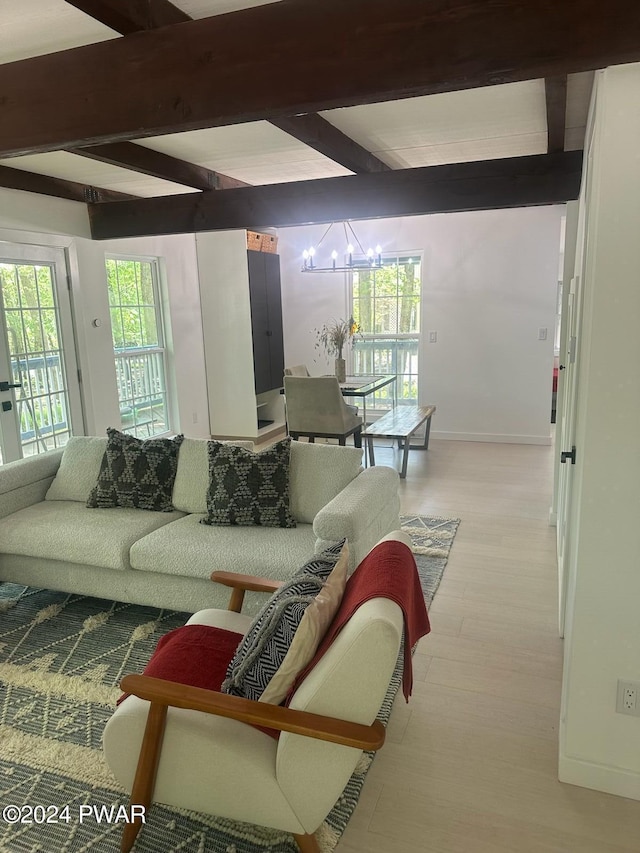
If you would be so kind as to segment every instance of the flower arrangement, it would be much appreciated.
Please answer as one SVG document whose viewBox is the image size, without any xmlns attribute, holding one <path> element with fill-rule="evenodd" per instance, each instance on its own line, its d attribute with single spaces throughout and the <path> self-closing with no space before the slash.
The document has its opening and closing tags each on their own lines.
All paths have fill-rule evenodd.
<svg viewBox="0 0 640 853">
<path fill-rule="evenodd" d="M 343 359 L 343 348 L 348 344 L 353 342 L 354 338 L 360 334 L 360 328 L 352 316 L 348 320 L 342 319 L 334 319 L 315 330 L 316 338 L 315 349 L 324 349 L 329 356 L 334 356 L 339 359 Z"/>
</svg>

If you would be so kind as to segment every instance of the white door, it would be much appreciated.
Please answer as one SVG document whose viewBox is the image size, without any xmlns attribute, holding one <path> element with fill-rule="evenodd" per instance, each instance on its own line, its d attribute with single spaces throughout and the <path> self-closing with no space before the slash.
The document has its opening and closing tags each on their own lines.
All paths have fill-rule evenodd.
<svg viewBox="0 0 640 853">
<path fill-rule="evenodd" d="M 82 432 L 82 414 L 65 256 L 62 249 L 0 243 L 0 464 L 12 461 L 64 445 L 74 430 Z"/>
<path fill-rule="evenodd" d="M 559 367 L 563 374 L 558 390 L 562 396 L 555 448 L 563 463 L 558 466 L 557 522 L 556 534 L 557 539 L 559 601 L 559 635 L 564 638 L 566 604 L 568 584 L 569 546 L 567 535 L 570 523 L 571 497 L 575 459 L 578 451 L 575 447 L 579 347 L 582 316 L 582 274 L 587 248 L 587 227 L 586 214 L 591 184 L 590 165 L 586 163 L 587 179 L 580 205 L 575 262 L 575 274 L 571 280 L 563 310 L 563 322 L 566 317 L 566 326 L 561 337 L 561 349 L 559 357 Z"/>
</svg>

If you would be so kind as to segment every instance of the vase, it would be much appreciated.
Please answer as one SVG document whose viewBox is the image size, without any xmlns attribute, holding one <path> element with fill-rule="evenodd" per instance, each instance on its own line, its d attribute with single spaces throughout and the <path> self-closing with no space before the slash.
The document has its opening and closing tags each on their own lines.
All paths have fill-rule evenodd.
<svg viewBox="0 0 640 853">
<path fill-rule="evenodd" d="M 346 363 L 344 358 L 335 358 L 335 364 L 334 371 L 339 383 L 344 383 L 346 380 Z"/>
</svg>

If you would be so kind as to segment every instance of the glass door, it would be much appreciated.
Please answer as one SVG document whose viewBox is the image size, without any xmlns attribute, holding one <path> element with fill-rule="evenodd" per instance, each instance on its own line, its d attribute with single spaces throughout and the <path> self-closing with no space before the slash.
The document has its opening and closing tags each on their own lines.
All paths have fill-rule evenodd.
<svg viewBox="0 0 640 853">
<path fill-rule="evenodd" d="M 82 433 L 81 404 L 65 258 L 63 250 L 43 247 L 0 243 L 0 463 L 5 463 L 65 445 L 75 426 Z"/>
</svg>

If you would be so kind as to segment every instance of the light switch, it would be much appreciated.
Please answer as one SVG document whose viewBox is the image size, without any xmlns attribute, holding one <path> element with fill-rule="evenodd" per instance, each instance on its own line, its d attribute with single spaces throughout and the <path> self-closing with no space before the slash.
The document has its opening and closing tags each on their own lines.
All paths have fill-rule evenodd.
<svg viewBox="0 0 640 853">
<path fill-rule="evenodd" d="M 547 331 L 548 331 L 546 327 L 540 327 L 538 333 L 538 340 L 541 341 L 546 341 L 547 339 Z"/>
<path fill-rule="evenodd" d="M 433 330 L 432 330 L 430 331 L 429 332 L 429 343 L 436 343 L 437 341 L 437 331 Z"/>
</svg>

